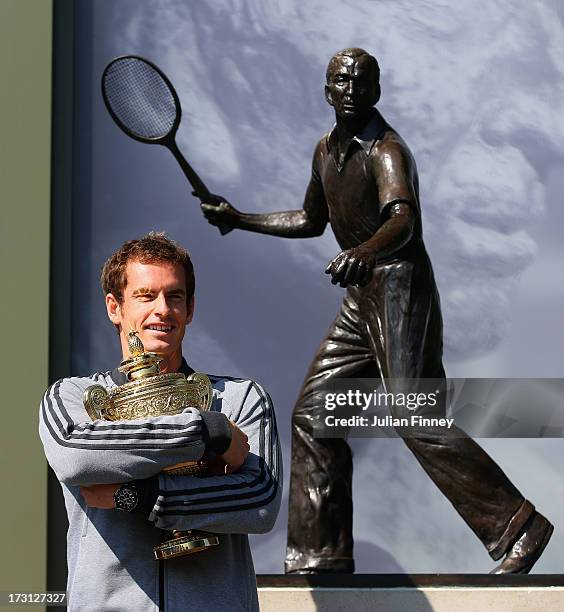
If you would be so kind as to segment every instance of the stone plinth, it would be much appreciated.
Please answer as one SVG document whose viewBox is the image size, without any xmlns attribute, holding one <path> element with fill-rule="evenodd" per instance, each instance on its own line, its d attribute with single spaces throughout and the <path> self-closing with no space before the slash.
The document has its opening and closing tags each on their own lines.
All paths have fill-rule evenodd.
<svg viewBox="0 0 564 612">
<path fill-rule="evenodd" d="M 258 576 L 261 612 L 333 612 L 351 610 L 358 612 L 372 612 L 379 609 L 388 612 L 497 612 L 504 609 L 513 612 L 564 612 L 564 576 L 558 575 L 506 576 L 471 575 L 382 575 Z"/>
</svg>

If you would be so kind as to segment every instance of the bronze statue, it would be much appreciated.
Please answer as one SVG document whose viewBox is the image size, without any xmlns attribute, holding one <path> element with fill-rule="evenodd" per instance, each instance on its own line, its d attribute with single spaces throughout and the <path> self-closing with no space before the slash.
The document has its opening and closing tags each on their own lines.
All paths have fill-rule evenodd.
<svg viewBox="0 0 564 612">
<path fill-rule="evenodd" d="M 343 49 L 329 60 L 325 98 L 335 111 L 336 127 L 319 141 L 314 153 L 311 177 L 302 210 L 262 214 L 243 214 L 218 195 L 201 207 L 210 224 L 293 238 L 320 236 L 329 222 L 342 250 L 326 267 L 333 283 L 347 288 L 342 307 L 312 362 L 293 413 L 292 428 L 292 457 L 286 573 L 354 572 L 352 529 L 352 464 L 350 448 L 344 438 L 315 439 L 312 428 L 322 414 L 321 387 L 330 380 L 346 378 L 377 378 L 394 380 L 417 379 L 422 390 L 426 379 L 445 380 L 442 358 L 442 322 L 439 298 L 430 261 L 423 242 L 416 165 L 406 143 L 374 107 L 380 98 L 379 67 L 375 58 L 360 48 Z M 552 534 L 553 526 L 525 499 L 491 458 L 462 431 L 453 426 L 449 435 L 426 427 L 403 436 L 404 442 L 436 485 L 480 539 L 494 560 L 506 557 L 491 573 L 527 573 L 538 559 Z M 444 394 L 438 405 L 428 414 L 445 416 Z M 404 416 L 401 408 L 391 408 L 392 416 Z"/>
</svg>

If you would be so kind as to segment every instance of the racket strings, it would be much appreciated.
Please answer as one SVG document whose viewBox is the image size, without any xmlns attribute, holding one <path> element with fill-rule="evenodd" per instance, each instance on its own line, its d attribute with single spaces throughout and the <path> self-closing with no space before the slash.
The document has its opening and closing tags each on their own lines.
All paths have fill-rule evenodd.
<svg viewBox="0 0 564 612">
<path fill-rule="evenodd" d="M 171 130 L 175 122 L 177 114 L 177 109 L 174 98 L 167 84 L 153 68 L 142 60 L 134 58 L 124 58 L 113 63 L 106 72 L 104 80 L 104 88 L 107 100 L 113 112 L 126 129 L 137 136 L 149 139 L 158 139 L 167 135 Z"/>
</svg>

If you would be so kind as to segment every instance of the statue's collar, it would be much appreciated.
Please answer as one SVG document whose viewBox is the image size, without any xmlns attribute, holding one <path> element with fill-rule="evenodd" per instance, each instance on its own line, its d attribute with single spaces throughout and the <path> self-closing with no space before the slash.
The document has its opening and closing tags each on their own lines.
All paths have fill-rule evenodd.
<svg viewBox="0 0 564 612">
<path fill-rule="evenodd" d="M 368 156 L 374 144 L 374 143 L 382 137 L 385 132 L 389 127 L 385 120 L 376 108 L 374 108 L 371 118 L 358 134 L 354 135 L 348 145 L 343 159 L 346 160 L 352 141 L 357 142 L 365 152 Z M 333 156 L 338 167 L 339 163 L 337 158 L 338 152 L 336 123 L 327 137 L 327 142 L 328 150 L 332 152 Z"/>
</svg>

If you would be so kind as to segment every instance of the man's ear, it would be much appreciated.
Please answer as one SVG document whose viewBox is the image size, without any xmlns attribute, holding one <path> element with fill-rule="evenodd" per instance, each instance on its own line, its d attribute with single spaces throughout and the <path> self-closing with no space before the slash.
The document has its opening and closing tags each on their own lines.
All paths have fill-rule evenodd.
<svg viewBox="0 0 564 612">
<path fill-rule="evenodd" d="M 379 82 L 376 87 L 374 105 L 378 103 L 380 99 L 381 95 L 381 87 Z"/>
<path fill-rule="evenodd" d="M 189 303 L 188 302 L 187 309 L 187 314 L 186 325 L 190 324 L 193 318 L 195 306 L 195 297 L 194 295 Z"/>
<path fill-rule="evenodd" d="M 119 302 L 113 294 L 108 293 L 105 298 L 107 313 L 109 319 L 114 325 L 119 326 L 121 322 L 121 310 Z"/>
<path fill-rule="evenodd" d="M 329 105 L 333 106 L 333 103 L 329 86 L 327 85 L 325 85 L 324 90 L 325 94 L 325 98 Z"/>
</svg>

